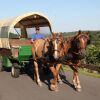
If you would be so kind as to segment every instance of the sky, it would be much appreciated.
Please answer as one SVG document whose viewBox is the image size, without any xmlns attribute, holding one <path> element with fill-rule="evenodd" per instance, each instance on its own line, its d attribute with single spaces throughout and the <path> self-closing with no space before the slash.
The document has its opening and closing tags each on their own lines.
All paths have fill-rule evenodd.
<svg viewBox="0 0 100 100">
<path fill-rule="evenodd" d="M 100 30 L 100 0 L 0 0 L 0 19 L 4 19 L 16 16 L 21 15 L 25 13 L 32 12 L 40 12 L 47 16 L 50 20 L 52 24 L 52 30 L 55 32 L 67 32 L 81 30 Z"/>
</svg>

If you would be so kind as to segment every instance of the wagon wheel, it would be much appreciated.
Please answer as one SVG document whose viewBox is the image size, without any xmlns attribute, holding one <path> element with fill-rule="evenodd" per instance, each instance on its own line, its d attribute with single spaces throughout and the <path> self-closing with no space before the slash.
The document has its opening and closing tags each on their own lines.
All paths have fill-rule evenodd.
<svg viewBox="0 0 100 100">
<path fill-rule="evenodd" d="M 19 65 L 17 63 L 13 63 L 13 65 L 11 69 L 11 73 L 12 77 L 16 78 L 19 77 L 20 73 Z"/>
<path fill-rule="evenodd" d="M 3 61 L 2 56 L 0 56 L 0 72 L 4 71 L 4 68 L 2 63 Z"/>
</svg>

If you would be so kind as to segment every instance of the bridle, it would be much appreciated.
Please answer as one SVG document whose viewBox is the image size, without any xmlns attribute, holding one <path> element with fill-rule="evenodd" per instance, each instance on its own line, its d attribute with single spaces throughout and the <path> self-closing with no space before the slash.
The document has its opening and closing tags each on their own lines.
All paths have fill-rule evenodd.
<svg viewBox="0 0 100 100">
<path fill-rule="evenodd" d="M 42 55 L 44 58 L 45 50 L 46 43 L 50 44 L 49 45 L 49 47 L 50 51 L 48 52 L 55 52 L 55 51 L 59 52 L 61 51 L 53 48 L 53 43 L 54 39 L 50 39 L 50 38 L 46 40 L 45 41 L 43 47 Z M 60 40 L 62 43 L 62 40 L 58 38 L 54 38 L 57 40 L 57 44 Z M 50 48 L 51 48 L 51 49 L 50 50 Z"/>
</svg>

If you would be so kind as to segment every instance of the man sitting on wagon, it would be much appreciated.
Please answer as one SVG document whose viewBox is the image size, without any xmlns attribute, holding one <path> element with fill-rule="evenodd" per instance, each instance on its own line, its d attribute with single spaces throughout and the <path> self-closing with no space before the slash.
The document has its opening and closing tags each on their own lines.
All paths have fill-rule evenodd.
<svg viewBox="0 0 100 100">
<path fill-rule="evenodd" d="M 38 27 L 37 26 L 35 30 L 36 32 L 37 33 L 33 33 L 32 36 L 31 42 L 33 43 L 35 40 L 40 39 L 44 39 L 44 35 L 40 33 L 40 28 Z"/>
</svg>

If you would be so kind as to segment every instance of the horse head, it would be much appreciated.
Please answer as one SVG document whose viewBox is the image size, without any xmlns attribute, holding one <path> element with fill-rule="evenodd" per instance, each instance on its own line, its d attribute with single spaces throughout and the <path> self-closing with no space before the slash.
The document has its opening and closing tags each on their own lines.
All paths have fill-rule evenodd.
<svg viewBox="0 0 100 100">
<path fill-rule="evenodd" d="M 54 33 L 52 33 L 52 37 L 51 41 L 52 45 L 52 54 L 54 59 L 56 60 L 60 59 L 63 55 L 64 54 L 63 49 L 64 45 L 63 44 L 63 38 L 62 34 Z"/>
<path fill-rule="evenodd" d="M 84 32 L 84 33 L 79 30 L 75 37 L 74 38 L 72 42 L 73 48 L 74 49 L 74 53 L 77 53 L 75 54 L 82 56 L 80 57 L 84 58 L 86 54 L 85 50 L 86 52 L 86 47 L 89 41 L 89 32 Z"/>
</svg>

